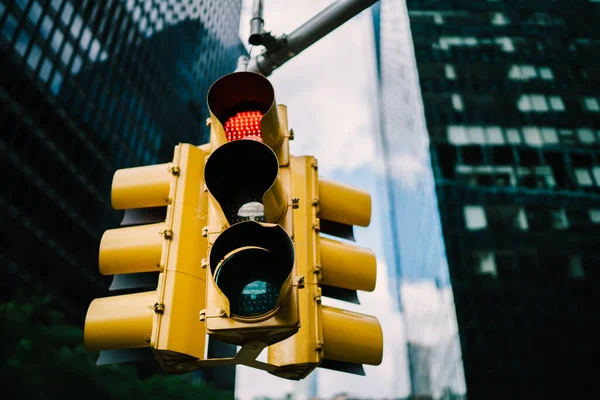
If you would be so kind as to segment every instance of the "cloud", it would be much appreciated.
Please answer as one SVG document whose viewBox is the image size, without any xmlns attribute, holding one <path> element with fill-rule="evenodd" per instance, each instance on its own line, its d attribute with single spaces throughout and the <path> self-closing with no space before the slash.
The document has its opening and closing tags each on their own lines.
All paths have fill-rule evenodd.
<svg viewBox="0 0 600 400">
<path fill-rule="evenodd" d="M 449 286 L 442 289 L 437 289 L 434 283 L 429 281 L 414 283 L 403 283 L 401 286 L 401 296 L 408 323 L 408 334 L 409 340 L 424 344 L 433 345 L 452 338 L 457 334 L 457 325 L 452 290 Z"/>
</svg>

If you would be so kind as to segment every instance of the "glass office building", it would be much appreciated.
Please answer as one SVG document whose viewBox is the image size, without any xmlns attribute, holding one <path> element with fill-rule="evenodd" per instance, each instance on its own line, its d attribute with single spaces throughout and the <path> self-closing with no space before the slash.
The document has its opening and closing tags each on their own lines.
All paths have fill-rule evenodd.
<svg viewBox="0 0 600 400">
<path fill-rule="evenodd" d="M 30 294 L 51 295 L 52 301 L 76 323 L 81 323 L 90 300 L 106 294 L 110 279 L 103 279 L 98 271 L 98 247 L 103 230 L 118 226 L 121 215 L 110 208 L 110 185 L 114 171 L 119 168 L 171 161 L 175 144 L 182 142 L 202 144 L 207 141 L 205 94 L 210 84 L 219 77 L 234 70 L 237 58 L 243 50 L 238 33 L 241 3 L 237 0 L 222 1 L 112 0 L 105 1 L 35 0 L 0 1 L 0 177 L 0 216 L 4 228 L 0 238 L 0 259 L 5 269 L 0 285 L 3 300 L 11 298 L 16 290 Z"/>
<path fill-rule="evenodd" d="M 385 20 L 385 9 L 407 8 L 429 144 L 429 151 L 446 256 L 454 295 L 468 397 L 473 398 L 574 398 L 593 393 L 594 371 L 600 350 L 593 327 L 598 323 L 600 248 L 600 58 L 600 32 L 596 21 L 600 15 L 600 2 L 594 0 L 550 1 L 483 0 L 477 1 L 427 0 L 383 1 L 381 20 Z M 384 42 L 382 21 L 381 65 L 396 72 L 382 75 L 383 87 L 399 81 L 402 73 L 390 53 L 399 53 L 393 41 Z M 403 118 L 388 113 L 387 118 Z"/>
<path fill-rule="evenodd" d="M 453 299 L 436 195 L 434 178 L 429 151 L 429 141 L 407 11 L 404 1 L 383 0 L 372 7 L 378 75 L 379 143 L 384 178 L 379 186 L 384 191 L 380 196 L 388 203 L 379 208 L 386 214 L 381 220 L 384 225 L 384 247 L 390 291 L 395 298 L 406 325 L 405 340 L 410 388 L 397 388 L 401 392 L 408 392 L 413 396 L 440 399 L 446 392 L 465 394 L 463 368 Z M 414 349 L 425 349 L 428 355 L 426 385 L 423 380 L 421 357 L 414 357 Z"/>
</svg>

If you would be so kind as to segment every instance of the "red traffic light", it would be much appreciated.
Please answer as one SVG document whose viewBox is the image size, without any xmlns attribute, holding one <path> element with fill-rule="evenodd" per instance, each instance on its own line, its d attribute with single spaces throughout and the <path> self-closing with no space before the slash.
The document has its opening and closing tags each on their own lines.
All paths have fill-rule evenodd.
<svg viewBox="0 0 600 400">
<path fill-rule="evenodd" d="M 242 111 L 231 117 L 225 122 L 224 128 L 227 140 L 229 142 L 242 139 L 251 138 L 262 142 L 262 135 L 260 122 L 263 116 L 263 113 L 259 111 Z"/>
</svg>

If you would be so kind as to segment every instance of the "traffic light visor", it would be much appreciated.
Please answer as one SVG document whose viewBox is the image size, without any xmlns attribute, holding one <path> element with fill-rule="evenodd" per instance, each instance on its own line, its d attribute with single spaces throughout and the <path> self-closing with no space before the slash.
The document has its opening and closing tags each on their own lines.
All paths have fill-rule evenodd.
<svg viewBox="0 0 600 400">
<path fill-rule="evenodd" d="M 274 150 L 280 147 L 283 141 L 283 134 L 275 99 L 274 89 L 268 79 L 259 74 L 251 72 L 236 72 L 222 77 L 213 84 L 207 93 L 207 102 L 214 125 L 221 125 L 217 130 L 224 133 L 223 139 L 229 142 L 250 137 L 262 141 Z"/>
<path fill-rule="evenodd" d="M 261 203 L 266 207 L 265 216 L 258 216 L 260 220 L 274 222 L 285 210 L 286 204 L 280 189 L 275 187 L 278 183 L 278 177 L 279 169 L 277 157 L 269 147 L 257 141 L 248 139 L 231 142 L 219 147 L 210 155 L 205 168 L 205 182 L 209 191 L 220 205 L 227 220 L 231 225 L 248 219 L 248 208 L 251 203 Z M 271 192 L 272 196 L 265 196 L 266 192 Z M 277 210 L 270 213 L 274 216 L 271 218 L 269 214 L 271 210 Z"/>
</svg>

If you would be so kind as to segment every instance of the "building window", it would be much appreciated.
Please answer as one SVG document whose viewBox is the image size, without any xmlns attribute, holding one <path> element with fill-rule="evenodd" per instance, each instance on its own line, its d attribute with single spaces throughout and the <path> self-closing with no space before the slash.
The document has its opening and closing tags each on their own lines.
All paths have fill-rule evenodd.
<svg viewBox="0 0 600 400">
<path fill-rule="evenodd" d="M 473 37 L 440 37 L 439 42 L 439 47 L 444 50 L 448 50 L 452 46 L 476 46 L 478 43 L 477 38 Z"/>
<path fill-rule="evenodd" d="M 581 143 L 586 144 L 590 144 L 595 142 L 595 136 L 593 130 L 585 128 L 579 128 L 581 129 L 577 129 L 577 134 Z"/>
<path fill-rule="evenodd" d="M 551 69 L 547 67 L 540 67 L 539 70 L 540 77 L 545 80 L 550 80 L 554 79 L 554 77 Z"/>
<path fill-rule="evenodd" d="M 565 107 L 562 98 L 559 96 L 550 96 L 549 95 L 547 99 L 546 96 L 539 94 L 524 94 L 519 97 L 517 101 L 517 106 L 520 111 L 527 112 L 533 111 L 536 112 L 545 112 L 551 109 L 554 111 L 564 111 Z"/>
<path fill-rule="evenodd" d="M 509 22 L 505 15 L 503 13 L 497 12 L 495 13 L 494 13 L 491 19 L 491 24 L 500 26 L 507 25 Z"/>
<path fill-rule="evenodd" d="M 519 130 L 517 129 L 508 129 L 506 130 L 507 138 L 508 142 L 514 144 L 519 144 L 522 142 Z"/>
<path fill-rule="evenodd" d="M 558 137 L 556 131 L 556 129 L 546 127 L 541 129 L 542 136 L 543 140 L 546 144 L 558 144 L 559 142 Z"/>
<path fill-rule="evenodd" d="M 514 52 L 515 48 L 513 42 L 510 38 L 506 37 L 502 37 L 504 38 L 496 38 L 495 42 L 499 45 L 500 45 L 501 49 L 506 52 Z"/>
<path fill-rule="evenodd" d="M 490 186 L 515 186 L 516 180 L 512 166 L 489 166 L 491 165 L 482 166 L 458 165 L 455 170 L 456 172 L 458 181 L 469 185 Z"/>
<path fill-rule="evenodd" d="M 586 111 L 595 112 L 599 112 L 600 110 L 600 105 L 595 97 L 585 97 L 584 100 L 584 107 Z"/>
<path fill-rule="evenodd" d="M 467 229 L 472 230 L 479 230 L 483 229 L 487 227 L 487 222 L 485 213 L 483 207 L 479 206 L 464 206 L 464 215 Z"/>
<path fill-rule="evenodd" d="M 569 258 L 569 263 L 568 274 L 570 278 L 577 279 L 581 279 L 585 277 L 585 271 L 582 265 L 581 260 L 581 256 L 579 255 L 574 255 Z"/>
<path fill-rule="evenodd" d="M 488 226 L 495 231 L 506 231 L 516 229 L 524 231 L 528 229 L 528 224 L 524 209 L 520 207 L 509 205 L 491 205 L 486 207 L 485 211 L 488 218 Z"/>
<path fill-rule="evenodd" d="M 540 78 L 546 80 L 550 80 L 554 78 L 552 71 L 549 67 L 536 67 L 532 65 L 512 65 L 508 73 L 508 78 L 515 80 L 521 80 L 526 81 L 532 79 Z"/>
<path fill-rule="evenodd" d="M 467 132 L 464 126 L 448 126 L 447 130 L 449 142 L 456 145 L 460 145 L 470 143 L 467 136 Z"/>
<path fill-rule="evenodd" d="M 492 126 L 493 127 L 488 127 L 486 130 L 487 138 L 487 142 L 491 144 L 504 144 L 504 139 L 501 128 L 500 127 Z"/>
<path fill-rule="evenodd" d="M 565 107 L 562 98 L 559 96 L 550 96 L 549 99 L 551 109 L 555 111 L 564 111 Z"/>
<path fill-rule="evenodd" d="M 485 140 L 483 128 L 479 126 L 471 126 L 467 128 L 467 129 L 469 141 L 470 143 L 481 144 L 485 144 Z"/>
<path fill-rule="evenodd" d="M 496 278 L 497 274 L 497 271 L 494 254 L 493 252 L 488 251 L 486 252 L 473 252 L 473 260 L 475 265 L 475 269 L 476 273 L 484 275 L 490 275 Z"/>
<path fill-rule="evenodd" d="M 600 186 L 600 167 L 593 167 L 592 169 L 592 173 L 595 180 L 596 185 Z"/>
<path fill-rule="evenodd" d="M 510 79 L 517 80 L 527 80 L 538 77 L 534 66 L 528 65 L 512 65 L 509 71 L 508 75 Z"/>
<path fill-rule="evenodd" d="M 540 131 L 538 127 L 532 126 L 534 127 L 524 127 L 523 129 L 523 133 L 525 140 L 526 143 L 532 146 L 541 146 L 543 143 Z"/>
<path fill-rule="evenodd" d="M 591 222 L 595 224 L 600 224 L 600 209 L 589 209 L 589 217 Z"/>
<path fill-rule="evenodd" d="M 463 111 L 464 109 L 463 105 L 462 98 L 459 94 L 453 94 L 452 97 L 452 102 L 453 106 L 456 111 Z"/>
<path fill-rule="evenodd" d="M 545 166 L 539 166 L 537 167 L 521 167 L 517 169 L 518 176 L 522 186 L 532 188 L 552 188 L 556 185 L 553 173 L 551 167 Z"/>
<path fill-rule="evenodd" d="M 593 183 L 592 178 L 588 169 L 586 168 L 579 168 L 575 169 L 575 176 L 577 181 L 580 186 L 585 187 L 589 187 L 593 185 Z"/>
<path fill-rule="evenodd" d="M 454 66 L 450 64 L 446 64 L 445 67 L 445 74 L 447 79 L 454 80 L 456 79 L 456 75 L 455 71 Z"/>
</svg>

